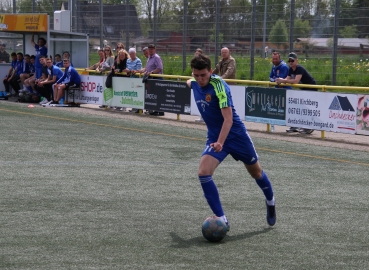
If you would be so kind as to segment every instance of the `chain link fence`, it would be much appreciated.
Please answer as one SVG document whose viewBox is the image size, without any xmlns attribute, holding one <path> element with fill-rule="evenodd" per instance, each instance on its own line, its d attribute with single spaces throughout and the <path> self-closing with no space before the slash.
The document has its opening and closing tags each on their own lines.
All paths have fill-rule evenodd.
<svg viewBox="0 0 369 270">
<path fill-rule="evenodd" d="M 11 2 L 17 6 L 6 9 L 2 3 L 2 12 L 46 12 L 50 15 L 51 28 L 53 24 L 53 11 L 63 8 L 71 10 L 71 31 L 90 34 L 90 51 L 95 54 L 95 49 L 107 44 L 113 47 L 119 42 L 123 42 L 127 48 L 133 46 L 139 50 L 151 43 L 156 43 L 157 53 L 163 58 L 165 74 L 190 75 L 189 62 L 198 47 L 211 57 L 214 65 L 220 58 L 221 47 L 228 47 L 237 63 L 237 79 L 268 80 L 271 65 L 271 53 L 278 50 L 285 60 L 291 50 L 298 54 L 300 63 L 313 75 L 319 84 L 328 85 L 334 84 L 341 85 L 369 86 L 369 0 L 345 0 L 333 1 L 315 0 L 311 1 L 303 0 L 259 0 L 217 0 L 213 1 L 199 0 L 166 0 L 107 0 L 103 2 L 72 0 L 66 1 L 24 0 Z"/>
</svg>

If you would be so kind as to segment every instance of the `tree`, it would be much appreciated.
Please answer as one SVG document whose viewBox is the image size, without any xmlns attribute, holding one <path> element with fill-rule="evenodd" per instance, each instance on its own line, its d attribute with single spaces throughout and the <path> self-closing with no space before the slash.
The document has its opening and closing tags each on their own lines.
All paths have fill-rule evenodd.
<svg viewBox="0 0 369 270">
<path fill-rule="evenodd" d="M 339 32 L 339 36 L 343 38 L 356 38 L 358 36 L 358 32 L 357 27 L 356 25 L 353 25 L 349 26 L 344 26 L 344 28 L 340 29 Z"/>
<path fill-rule="evenodd" d="M 279 49 L 281 47 L 279 46 L 285 45 L 288 41 L 288 33 L 287 28 L 283 20 L 278 20 L 271 30 L 269 36 L 269 42 L 276 44 Z"/>
<path fill-rule="evenodd" d="M 12 4 L 11 0 L 4 0 L 0 2 L 0 12 L 3 13 L 12 13 Z"/>
<path fill-rule="evenodd" d="M 294 23 L 294 36 L 297 38 L 305 38 L 310 36 L 312 28 L 309 23 L 309 21 L 300 19 L 296 19 Z"/>
</svg>

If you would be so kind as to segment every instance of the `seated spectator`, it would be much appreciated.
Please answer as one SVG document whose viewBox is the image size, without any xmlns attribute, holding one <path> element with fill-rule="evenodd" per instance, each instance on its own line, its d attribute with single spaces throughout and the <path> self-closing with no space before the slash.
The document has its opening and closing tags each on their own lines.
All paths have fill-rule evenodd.
<svg viewBox="0 0 369 270">
<path fill-rule="evenodd" d="M 58 67 L 54 65 L 51 58 L 46 58 L 45 60 L 47 68 L 48 76 L 45 80 L 41 81 L 37 84 L 37 88 L 38 92 L 45 98 L 40 102 L 40 105 L 48 103 L 52 98 L 52 94 L 53 90 L 52 86 L 64 75 L 63 71 Z"/>
<path fill-rule="evenodd" d="M 17 53 L 17 60 L 15 69 L 12 77 L 11 80 L 8 81 L 11 87 L 12 87 L 16 94 L 17 95 L 19 94 L 20 86 L 20 76 L 21 74 L 26 72 L 26 64 L 24 59 L 23 58 L 23 53 L 19 53 L 21 52 Z"/>
<path fill-rule="evenodd" d="M 61 58 L 62 59 L 60 54 L 55 54 L 54 56 L 54 60 L 53 64 L 55 65 L 60 62 L 61 62 Z"/>
<path fill-rule="evenodd" d="M 26 87 L 24 81 L 30 77 L 32 66 L 33 66 L 30 60 L 30 56 L 29 54 L 25 54 L 24 56 L 25 66 L 26 64 L 25 72 L 21 73 L 20 76 L 20 80 L 23 86 L 23 90 L 26 90 Z M 34 67 L 33 69 L 33 74 L 34 72 Z"/>
<path fill-rule="evenodd" d="M 142 64 L 141 60 L 137 57 L 135 48 L 130 48 L 129 51 L 129 58 L 127 61 L 127 66 L 125 70 L 122 71 L 128 73 L 126 74 L 132 77 L 138 77 L 138 76 L 134 74 L 138 72 L 142 69 Z"/>
<path fill-rule="evenodd" d="M 105 56 L 105 60 L 104 61 L 101 65 L 101 67 L 97 68 L 96 71 L 99 72 L 103 72 L 110 71 L 114 64 L 114 55 L 110 46 L 107 45 L 104 49 Z"/>
<path fill-rule="evenodd" d="M 68 51 L 64 51 L 62 55 L 62 59 L 68 59 L 70 60 L 70 53 Z M 59 61 L 61 62 L 57 62 L 56 65 L 57 66 L 61 68 L 65 67 L 64 66 L 64 65 L 63 61 Z M 70 64 L 73 68 L 73 65 L 71 61 Z"/>
<path fill-rule="evenodd" d="M 10 57 L 9 53 L 5 50 L 6 45 L 3 43 L 1 43 L 0 46 L 0 63 L 9 63 Z"/>
<path fill-rule="evenodd" d="M 54 100 L 45 104 L 55 104 L 64 103 L 64 100 L 65 90 L 68 90 L 70 88 L 79 87 L 80 85 L 81 80 L 79 75 L 77 71 L 71 66 L 70 61 L 69 59 L 63 59 L 64 68 L 65 68 L 63 76 L 54 84 Z"/>
<path fill-rule="evenodd" d="M 17 55 L 14 51 L 12 54 L 11 52 L 11 66 L 9 69 L 7 74 L 3 80 L 3 83 L 5 88 L 6 96 L 11 96 L 10 89 L 10 83 L 12 80 L 15 74 L 15 70 L 17 65 Z"/>
<path fill-rule="evenodd" d="M 85 69 L 86 70 L 97 70 L 99 67 L 100 69 L 102 64 L 105 60 L 105 56 L 104 51 L 103 49 L 99 49 L 98 52 L 99 58 L 100 58 L 99 62 L 98 62 L 91 66 Z"/>
</svg>

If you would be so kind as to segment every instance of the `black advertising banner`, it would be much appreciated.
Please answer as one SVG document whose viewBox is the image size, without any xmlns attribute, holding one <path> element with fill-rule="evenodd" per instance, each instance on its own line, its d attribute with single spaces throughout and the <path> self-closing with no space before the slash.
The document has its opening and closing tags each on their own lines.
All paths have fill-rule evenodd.
<svg viewBox="0 0 369 270">
<path fill-rule="evenodd" d="M 285 117 L 286 111 L 286 89 L 276 88 L 249 87 L 246 87 L 245 116 L 246 121 L 263 123 L 267 123 L 279 125 L 286 125 Z"/>
<path fill-rule="evenodd" d="M 150 80 L 152 79 L 146 81 L 145 86 L 145 103 L 144 108 L 147 110 L 161 111 L 166 112 L 180 114 L 190 114 L 191 90 L 188 86 L 186 82 L 182 82 L 159 80 Z"/>
</svg>

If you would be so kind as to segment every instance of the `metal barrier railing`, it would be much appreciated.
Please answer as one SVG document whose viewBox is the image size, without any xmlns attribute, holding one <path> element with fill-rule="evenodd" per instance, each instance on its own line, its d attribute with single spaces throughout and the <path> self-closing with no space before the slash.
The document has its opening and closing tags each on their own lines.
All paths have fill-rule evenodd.
<svg viewBox="0 0 369 270">
<path fill-rule="evenodd" d="M 284 84 L 282 85 L 295 87 L 300 88 L 308 88 L 321 89 L 323 93 L 327 90 L 337 90 L 358 91 L 369 91 L 369 87 L 363 87 L 341 86 L 318 85 L 298 84 Z M 234 83 L 240 85 L 257 85 L 262 86 L 273 87 L 277 85 L 276 83 L 268 81 L 243 80 L 231 79 L 224 79 L 225 82 Z M 187 80 L 193 78 L 190 76 L 171 75 L 161 74 L 151 74 L 150 77 L 157 77 L 170 79 L 174 79 L 179 81 L 183 80 Z M 87 73 L 102 74 L 100 71 L 100 73 L 95 70 L 90 70 L 86 69 L 76 68 L 76 69 L 80 74 Z M 271 133 L 271 124 L 267 124 L 266 131 Z M 321 132 L 321 138 L 325 138 L 325 132 L 323 129 Z M 124 71 L 116 74 L 128 75 Z M 134 74 L 141 77 L 145 74 L 141 73 Z M 177 114 L 177 120 L 180 120 L 180 116 L 181 115 Z M 109 72 L 105 72 L 106 75 Z"/>
</svg>

